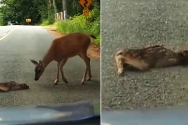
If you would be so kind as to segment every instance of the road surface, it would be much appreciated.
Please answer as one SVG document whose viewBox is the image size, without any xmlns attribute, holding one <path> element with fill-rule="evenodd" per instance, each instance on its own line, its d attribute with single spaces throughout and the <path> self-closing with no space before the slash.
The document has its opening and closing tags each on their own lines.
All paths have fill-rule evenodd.
<svg viewBox="0 0 188 125">
<path fill-rule="evenodd" d="M 106 0 L 102 2 L 102 25 L 101 23 L 102 29 L 102 59 L 102 106 L 104 110 L 140 109 L 162 107 L 180 106 L 181 105 L 188 106 L 188 67 L 175 67 L 160 69 L 154 69 L 153 72 L 131 72 L 127 71 L 124 76 L 120 77 L 116 75 L 117 70 L 115 64 L 113 56 L 118 49 L 125 48 L 141 48 L 149 45 L 162 44 L 166 47 L 177 51 L 181 49 L 188 49 L 188 17 L 187 0 L 181 0 L 177 1 L 175 0 L 141 0 Z"/>
<path fill-rule="evenodd" d="M 31 63 L 30 59 L 38 60 L 42 59 L 44 55 L 47 51 L 52 41 L 56 37 L 48 32 L 47 30 L 39 26 L 2 26 L 0 29 L 0 81 L 3 82 L 11 81 L 15 81 L 19 83 L 25 83 L 29 85 L 31 89 L 18 91 L 13 91 L 5 93 L 0 93 L 0 107 L 15 106 L 33 105 L 50 104 L 64 103 L 81 101 L 86 100 L 93 100 L 99 103 L 100 95 L 100 63 L 99 59 L 91 58 L 91 68 L 93 77 L 92 81 L 88 82 L 84 85 L 80 85 L 81 80 L 84 72 L 85 66 L 84 62 L 78 57 L 71 58 L 65 65 L 64 70 L 66 76 L 69 82 L 68 86 L 60 79 L 59 85 L 53 85 L 57 72 L 57 65 L 55 61 L 51 62 L 48 66 L 39 80 L 40 81 L 34 81 L 34 70 L 35 66 Z"/>
</svg>

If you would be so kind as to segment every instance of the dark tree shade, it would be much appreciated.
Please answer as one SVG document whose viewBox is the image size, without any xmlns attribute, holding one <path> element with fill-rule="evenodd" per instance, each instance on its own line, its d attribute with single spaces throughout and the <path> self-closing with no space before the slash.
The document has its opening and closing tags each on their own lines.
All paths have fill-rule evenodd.
<svg viewBox="0 0 188 125">
<path fill-rule="evenodd" d="M 50 18 L 52 21 L 53 23 L 54 17 L 54 10 L 52 2 L 52 0 L 1 0 L 1 4 L 5 4 L 7 6 L 2 6 L 0 9 L 0 14 L 1 16 L 0 23 L 4 22 L 2 23 L 5 25 L 6 25 L 8 21 L 16 21 L 20 24 L 26 24 L 25 20 L 26 18 L 30 18 L 32 19 L 32 23 L 30 24 L 38 24 L 47 19 Z M 67 0 L 67 12 L 68 16 L 71 16 L 78 15 L 82 14 L 83 8 L 79 3 L 79 0 Z M 62 0 L 55 0 L 56 3 L 55 4 L 57 8 L 57 12 L 61 12 L 62 10 Z M 93 3 L 90 7 L 90 10 L 93 9 L 95 2 L 99 7 L 100 3 L 100 0 L 93 0 L 94 5 Z M 51 7 L 49 3 L 49 2 L 51 2 Z"/>
</svg>

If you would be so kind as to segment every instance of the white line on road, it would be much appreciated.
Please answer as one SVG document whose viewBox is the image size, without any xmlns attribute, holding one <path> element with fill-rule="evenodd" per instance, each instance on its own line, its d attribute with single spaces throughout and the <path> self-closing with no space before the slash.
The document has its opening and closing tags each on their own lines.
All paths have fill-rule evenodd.
<svg viewBox="0 0 188 125">
<path fill-rule="evenodd" d="M 10 34 L 16 27 L 14 27 L 14 28 L 1 38 L 0 37 L 0 42 L 2 40 Z"/>
</svg>

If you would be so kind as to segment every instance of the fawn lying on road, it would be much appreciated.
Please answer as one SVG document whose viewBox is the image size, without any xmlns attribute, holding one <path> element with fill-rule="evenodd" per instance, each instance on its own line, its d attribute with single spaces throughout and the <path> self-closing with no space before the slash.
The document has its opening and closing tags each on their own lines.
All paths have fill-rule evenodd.
<svg viewBox="0 0 188 125">
<path fill-rule="evenodd" d="M 0 83 L 0 91 L 7 92 L 11 91 L 20 90 L 29 89 L 29 86 L 23 83 L 24 84 L 20 84 L 13 81 L 9 81 L 11 82 L 6 82 Z"/>
<path fill-rule="evenodd" d="M 32 63 L 36 65 L 35 70 L 35 80 L 37 81 L 43 73 L 45 69 L 50 62 L 54 60 L 57 61 L 57 77 L 55 81 L 54 82 L 55 86 L 59 81 L 59 69 L 60 69 L 63 81 L 67 84 L 68 82 L 64 75 L 63 71 L 63 67 L 67 61 L 69 59 L 67 58 L 73 57 L 77 55 L 81 57 L 84 61 L 86 65 L 86 67 L 84 75 L 82 79 L 81 84 L 85 84 L 84 83 L 86 80 L 86 76 L 88 73 L 88 79 L 87 77 L 88 82 L 90 80 L 92 76 L 91 74 L 90 63 L 90 59 L 87 55 L 87 51 L 89 46 L 91 42 L 91 37 L 95 39 L 96 39 L 96 37 L 92 35 L 90 35 L 83 33 L 73 33 L 69 34 L 59 38 L 54 39 L 47 53 L 44 57 L 42 61 L 40 59 L 39 62 L 38 62 L 34 60 L 31 60 Z"/>
<path fill-rule="evenodd" d="M 135 68 L 141 71 L 148 71 L 152 68 L 160 68 L 174 66 L 182 65 L 187 65 L 188 63 L 188 50 L 178 51 L 180 52 L 175 52 L 171 50 L 159 45 L 154 45 L 156 46 L 145 47 L 147 48 L 135 49 L 123 49 L 116 52 L 115 57 L 116 64 L 118 69 L 117 73 L 119 74 L 117 75 L 122 75 L 124 70 L 124 68 L 126 68 L 130 66 Z"/>
</svg>

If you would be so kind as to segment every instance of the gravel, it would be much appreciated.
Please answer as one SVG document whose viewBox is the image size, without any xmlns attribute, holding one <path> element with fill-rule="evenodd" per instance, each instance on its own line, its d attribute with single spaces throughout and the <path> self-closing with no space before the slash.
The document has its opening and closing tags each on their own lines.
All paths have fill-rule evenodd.
<svg viewBox="0 0 188 125">
<path fill-rule="evenodd" d="M 106 0 L 102 2 L 102 11 L 101 15 L 102 23 L 102 31 L 101 29 L 102 37 L 102 100 L 102 110 L 114 110 L 123 109 L 123 110 L 164 107 L 179 106 L 184 106 L 188 105 L 188 72 L 187 67 L 174 67 L 159 69 L 153 69 L 152 72 L 134 72 L 126 71 L 123 77 L 118 77 L 116 73 L 117 71 L 113 56 L 116 51 L 122 48 L 141 48 L 149 45 L 162 44 L 166 47 L 174 50 L 175 51 L 182 49 L 188 49 L 188 8 L 188 2 L 184 0 L 118 0 Z"/>
</svg>

